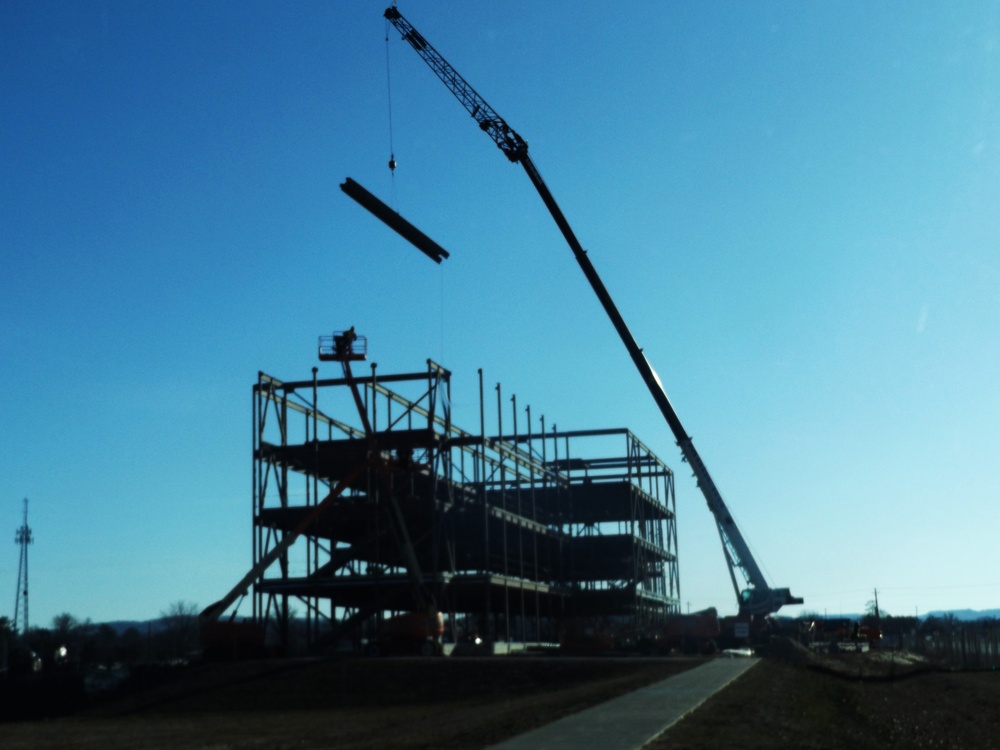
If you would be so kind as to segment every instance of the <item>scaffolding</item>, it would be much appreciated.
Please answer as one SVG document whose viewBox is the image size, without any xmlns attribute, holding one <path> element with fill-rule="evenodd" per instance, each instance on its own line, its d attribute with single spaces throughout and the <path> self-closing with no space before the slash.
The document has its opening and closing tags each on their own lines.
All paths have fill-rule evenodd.
<svg viewBox="0 0 1000 750">
<path fill-rule="evenodd" d="M 535 432 L 529 406 L 520 428 L 516 397 L 510 398 L 510 430 L 504 431 L 504 404 L 499 383 L 496 387 L 496 427 L 487 432 L 483 373 L 479 372 L 479 430 L 471 433 L 452 423 L 450 371 L 428 359 L 426 371 L 384 375 L 373 364 L 369 375 L 319 379 L 317 367 L 309 380 L 284 382 L 260 372 L 253 388 L 253 553 L 255 565 L 343 482 L 347 485 L 253 587 L 253 616 L 274 644 L 289 645 L 293 624 L 308 650 L 348 643 L 358 647 L 389 615 L 435 609 L 444 614 L 449 642 L 475 638 L 491 645 L 555 643 L 572 627 L 628 632 L 661 624 L 680 607 L 673 472 L 626 428 L 561 432 L 541 419 Z"/>
</svg>

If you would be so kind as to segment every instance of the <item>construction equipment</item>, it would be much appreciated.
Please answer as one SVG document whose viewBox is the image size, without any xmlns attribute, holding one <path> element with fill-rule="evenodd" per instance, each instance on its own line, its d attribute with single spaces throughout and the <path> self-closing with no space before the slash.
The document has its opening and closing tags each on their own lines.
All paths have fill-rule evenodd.
<svg viewBox="0 0 1000 750">
<path fill-rule="evenodd" d="M 323 511 L 367 470 L 371 464 L 369 460 L 359 465 L 345 478 L 319 503 L 308 512 L 293 530 L 288 533 L 267 552 L 230 591 L 226 596 L 205 608 L 198 617 L 203 625 L 217 621 L 226 610 L 242 596 L 246 594 L 250 586 L 260 578 L 272 564 L 285 554 L 294 543 L 315 521 Z"/>
<path fill-rule="evenodd" d="M 618 644 L 614 628 L 599 618 L 568 618 L 563 624 L 560 630 L 559 639 L 560 652 L 578 655 L 598 655 L 612 652 Z"/>
<path fill-rule="evenodd" d="M 386 655 L 402 655 L 439 656 L 443 654 L 441 639 L 445 631 L 443 615 L 437 610 L 405 613 L 388 618 L 381 624 L 375 637 L 370 639 L 364 647 L 364 654 L 374 657 Z"/>
<path fill-rule="evenodd" d="M 379 448 L 376 434 L 369 420 L 367 410 L 351 368 L 351 362 L 365 359 L 367 342 L 351 328 L 328 337 L 320 337 L 319 356 L 320 361 L 339 361 L 342 365 L 344 377 L 349 385 L 363 426 L 368 448 L 369 464 L 373 464 L 389 511 L 389 528 L 410 577 L 417 611 L 399 614 L 381 621 L 381 612 L 374 613 L 379 617 L 377 636 L 367 644 L 365 650 L 368 655 L 397 654 L 442 655 L 441 641 L 444 630 L 443 617 L 426 585 L 398 500 L 387 480 L 388 473 L 393 469 L 393 462 L 401 462 L 401 457 L 387 458 Z M 368 611 L 362 608 L 356 616 L 362 618 Z"/>
<path fill-rule="evenodd" d="M 721 633 L 720 620 L 716 609 L 712 607 L 698 612 L 672 615 L 663 626 L 644 629 L 635 639 L 635 646 L 640 653 L 665 655 L 674 653 L 710 655 L 717 653 Z"/>
<path fill-rule="evenodd" d="M 388 505 L 390 530 L 410 576 L 417 610 L 381 620 L 381 612 L 374 607 L 361 609 L 341 625 L 353 625 L 374 616 L 378 619 L 378 637 L 369 653 L 417 653 L 423 655 L 441 654 L 440 638 L 444 631 L 443 618 L 426 586 L 398 501 L 385 479 L 393 461 L 380 450 L 361 394 L 351 368 L 351 362 L 364 361 L 367 356 L 367 340 L 352 328 L 319 338 L 318 357 L 321 361 L 340 362 L 363 425 L 366 442 L 366 457 L 333 487 L 326 497 L 309 510 L 298 523 L 268 550 L 227 595 L 201 612 L 199 616 L 204 650 L 252 652 L 247 646 L 246 628 L 235 622 L 219 623 L 221 615 L 250 589 L 271 565 L 288 552 L 291 547 L 347 489 L 356 485 L 371 468 L 376 473 Z M 263 648 L 263 633 L 259 645 Z"/>
<path fill-rule="evenodd" d="M 385 11 L 384 16 L 442 81 L 510 161 L 521 164 L 567 242 L 583 272 L 605 310 L 675 437 L 684 459 L 689 465 L 715 519 L 741 615 L 749 617 L 770 615 L 785 605 L 804 603 L 802 598 L 792 596 L 787 588 L 773 588 L 769 586 L 712 478 L 672 405 L 658 376 L 633 337 L 597 272 L 528 154 L 528 143 L 491 107 L 393 6 Z M 737 570 L 744 581 L 742 585 L 737 581 Z"/>
<path fill-rule="evenodd" d="M 412 582 L 415 598 L 419 603 L 419 609 L 435 615 L 436 609 L 432 597 L 425 587 L 422 574 L 396 495 L 386 484 L 387 460 L 379 449 L 376 436 L 368 417 L 367 409 L 358 388 L 358 382 L 351 370 L 350 362 L 366 359 L 366 340 L 351 328 L 328 337 L 320 337 L 319 357 L 320 361 L 341 361 L 344 377 L 350 387 L 364 430 L 368 447 L 369 462 L 376 465 L 377 473 L 390 509 L 390 527 Z"/>
<path fill-rule="evenodd" d="M 374 456 L 369 455 L 367 459 L 356 467 L 329 492 L 327 496 L 310 510 L 295 527 L 273 546 L 223 598 L 205 608 L 199 616 L 203 632 L 223 614 L 230 606 L 247 593 L 249 587 L 259 579 L 271 565 L 286 553 L 294 543 L 316 520 L 329 505 L 361 477 L 374 461 Z M 321 336 L 319 350 L 319 358 L 326 361 L 337 360 L 342 362 L 346 373 L 350 373 L 349 361 L 366 359 L 366 341 L 363 336 L 359 338 L 352 328 L 348 331 L 333 335 L 328 344 Z M 355 389 L 355 399 L 360 405 L 360 397 Z M 365 408 L 361 405 L 362 415 Z"/>
</svg>

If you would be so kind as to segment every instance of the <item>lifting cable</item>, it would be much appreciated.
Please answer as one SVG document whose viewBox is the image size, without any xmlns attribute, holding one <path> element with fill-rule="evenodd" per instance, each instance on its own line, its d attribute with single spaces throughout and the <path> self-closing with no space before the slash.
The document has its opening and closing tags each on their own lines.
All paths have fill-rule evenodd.
<svg viewBox="0 0 1000 750">
<path fill-rule="evenodd" d="M 396 164 L 394 156 L 393 131 L 392 110 L 391 83 L 390 55 L 389 50 L 389 30 L 390 24 L 387 18 L 385 24 L 386 65 L 387 81 L 388 116 L 389 132 L 390 158 L 388 162 L 391 178 L 391 194 L 392 204 L 396 203 L 394 175 Z"/>
<path fill-rule="evenodd" d="M 385 32 L 388 115 L 390 156 L 388 163 L 391 177 L 390 199 L 393 210 L 398 210 L 398 203 L 395 182 L 395 169 L 397 165 L 394 155 L 393 120 L 392 115 L 391 76 L 389 30 L 391 25 L 387 17 L 384 24 Z M 444 341 L 445 337 L 444 320 L 445 287 L 443 267 L 440 273 L 440 294 L 441 298 L 440 309 L 440 337 L 441 341 L 440 360 L 444 360 Z M 393 0 L 393 8 L 397 4 Z"/>
</svg>

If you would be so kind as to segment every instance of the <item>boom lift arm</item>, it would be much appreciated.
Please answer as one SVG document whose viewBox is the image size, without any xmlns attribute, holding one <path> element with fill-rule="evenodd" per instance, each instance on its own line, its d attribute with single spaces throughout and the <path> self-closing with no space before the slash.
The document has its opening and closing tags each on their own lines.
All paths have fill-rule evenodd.
<svg viewBox="0 0 1000 750">
<path fill-rule="evenodd" d="M 258 580 L 274 562 L 289 550 L 292 545 L 341 494 L 368 469 L 372 462 L 368 460 L 357 467 L 343 480 L 320 502 L 310 510 L 293 529 L 274 545 L 222 599 L 208 606 L 200 613 L 199 618 L 202 623 L 216 622 L 229 607 L 248 592 L 250 586 Z"/>
<path fill-rule="evenodd" d="M 248 592 L 250 586 L 260 579 L 271 565 L 288 552 L 291 547 L 316 521 L 323 512 L 330 506 L 371 467 L 382 468 L 382 457 L 375 440 L 375 435 L 369 420 L 349 362 L 366 359 L 366 340 L 356 334 L 353 327 L 347 331 L 320 338 L 319 355 L 320 361 L 341 361 L 345 379 L 349 384 L 363 425 L 370 454 L 332 489 L 326 497 L 309 510 L 298 523 L 278 541 L 273 546 L 223 598 L 205 608 L 199 615 L 200 623 L 207 624 L 218 621 L 228 608 Z M 395 536 L 413 585 L 416 598 L 422 609 L 436 613 L 436 605 L 424 586 L 422 573 L 399 506 L 391 491 L 385 491 L 392 514 L 390 529 Z M 379 476 L 384 478 L 384 471 L 379 471 Z M 362 615 L 367 616 L 370 612 L 362 611 Z"/>
<path fill-rule="evenodd" d="M 803 599 L 792 596 L 788 588 L 774 589 L 769 586 L 706 467 L 679 419 L 658 376 L 639 347 L 589 258 L 528 154 L 528 144 L 461 76 L 393 6 L 385 10 L 385 16 L 455 96 L 511 162 L 520 163 L 548 209 L 619 335 L 641 376 L 673 433 L 684 458 L 691 468 L 716 522 L 741 615 L 769 615 L 785 605 L 803 603 Z M 738 569 L 744 582 L 742 590 L 736 576 Z"/>
</svg>

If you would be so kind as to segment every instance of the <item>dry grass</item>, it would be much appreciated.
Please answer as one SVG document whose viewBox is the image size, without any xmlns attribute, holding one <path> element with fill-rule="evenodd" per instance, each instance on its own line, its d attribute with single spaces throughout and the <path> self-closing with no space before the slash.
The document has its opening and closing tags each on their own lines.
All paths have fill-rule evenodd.
<svg viewBox="0 0 1000 750">
<path fill-rule="evenodd" d="M 215 750 L 330 748 L 365 750 L 408 748 L 468 749 L 488 745 L 690 668 L 699 661 L 613 658 L 498 658 L 494 659 L 403 659 L 248 663 L 197 668 L 171 682 L 103 705 L 85 714 L 57 720 L 2 726 L 4 750 L 174 748 L 200 748 Z"/>
<path fill-rule="evenodd" d="M 808 657 L 793 649 L 782 649 L 707 702 L 649 746 L 649 750 L 787 748 L 850 748 L 854 750 L 937 748 L 988 750 L 1000 747 L 1000 672 L 947 672 L 922 661 L 888 654 L 855 655 L 845 654 L 835 657 Z"/>
<path fill-rule="evenodd" d="M 194 668 L 171 682 L 130 694 L 73 717 L 40 722 L 0 725 L 3 750 L 63 748 L 199 748 L 204 750 L 433 748 L 437 750 L 480 748 L 692 667 L 698 660 L 622 658 L 458 658 L 325 661 L 262 662 Z M 789 647 L 774 654 L 710 700 L 650 746 L 651 750 L 686 748 L 954 748 L 1000 748 L 1000 673 L 951 673 L 873 656 L 846 655 L 819 659 Z"/>
</svg>

